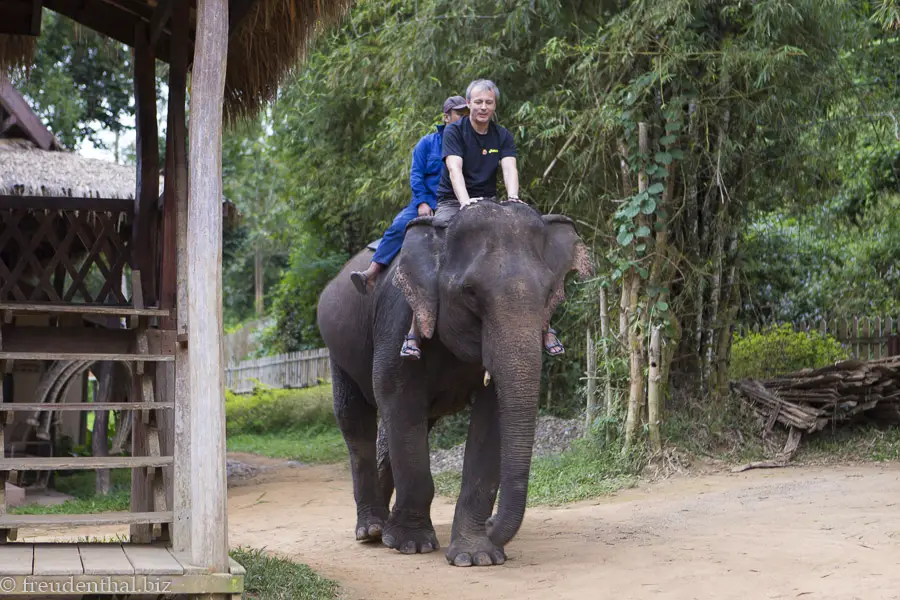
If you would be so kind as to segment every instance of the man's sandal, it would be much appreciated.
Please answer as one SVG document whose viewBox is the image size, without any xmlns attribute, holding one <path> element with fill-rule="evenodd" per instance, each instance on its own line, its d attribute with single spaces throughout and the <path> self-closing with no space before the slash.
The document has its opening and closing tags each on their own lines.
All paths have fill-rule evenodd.
<svg viewBox="0 0 900 600">
<path fill-rule="evenodd" d="M 421 357 L 421 349 L 414 345 L 410 344 L 410 341 L 417 342 L 416 335 L 407 334 L 404 339 L 404 343 L 401 350 L 401 358 L 408 360 L 419 360 Z"/>
<path fill-rule="evenodd" d="M 368 289 L 367 290 L 368 283 L 368 276 L 363 272 L 352 272 L 350 276 L 351 281 L 356 288 L 359 293 L 366 296 Z"/>
<path fill-rule="evenodd" d="M 548 328 L 548 333 L 552 336 L 553 340 L 551 344 L 545 344 L 545 351 L 551 356 L 557 356 L 565 354 L 565 350 L 561 343 L 556 335 L 557 332 L 552 328 Z"/>
</svg>

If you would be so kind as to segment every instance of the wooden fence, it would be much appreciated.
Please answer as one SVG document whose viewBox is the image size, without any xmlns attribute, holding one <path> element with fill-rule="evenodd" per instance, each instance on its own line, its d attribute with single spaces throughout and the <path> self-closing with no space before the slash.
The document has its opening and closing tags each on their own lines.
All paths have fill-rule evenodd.
<svg viewBox="0 0 900 600">
<path fill-rule="evenodd" d="M 297 388 L 310 387 L 330 380 L 330 365 L 328 349 L 308 350 L 230 364 L 225 370 L 226 387 L 234 393 L 251 393 L 257 383 L 274 388 Z"/>
<path fill-rule="evenodd" d="M 900 318 L 864 317 L 854 316 L 850 317 L 802 321 L 792 324 L 796 331 L 815 331 L 830 335 L 846 346 L 854 358 L 865 360 L 876 359 L 900 354 Z M 756 324 L 752 327 L 742 326 L 737 327 L 738 333 L 745 334 L 751 330 L 756 332 L 769 326 Z"/>
</svg>

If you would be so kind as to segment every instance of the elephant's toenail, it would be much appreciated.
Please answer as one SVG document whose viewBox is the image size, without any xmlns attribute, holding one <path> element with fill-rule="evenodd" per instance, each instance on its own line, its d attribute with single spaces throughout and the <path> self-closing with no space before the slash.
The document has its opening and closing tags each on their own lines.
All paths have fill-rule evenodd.
<svg viewBox="0 0 900 600">
<path fill-rule="evenodd" d="M 489 566 L 493 564 L 491 558 L 487 553 L 483 552 L 477 552 L 474 558 L 474 563 L 478 566 Z"/>
<path fill-rule="evenodd" d="M 427 542 L 422 544 L 421 549 L 421 553 L 429 553 L 433 551 L 434 549 L 431 544 Z"/>
<path fill-rule="evenodd" d="M 407 554 L 412 554 L 416 553 L 416 545 L 414 541 L 409 541 L 403 545 L 401 549 L 400 549 L 402 553 Z"/>
<path fill-rule="evenodd" d="M 391 548 L 395 548 L 396 546 L 395 540 L 394 540 L 393 536 L 389 535 L 383 535 L 382 540 L 383 544 Z"/>
<path fill-rule="evenodd" d="M 461 553 L 454 558 L 453 563 L 455 566 L 466 567 L 471 566 L 472 564 L 471 558 L 469 554 Z"/>
</svg>

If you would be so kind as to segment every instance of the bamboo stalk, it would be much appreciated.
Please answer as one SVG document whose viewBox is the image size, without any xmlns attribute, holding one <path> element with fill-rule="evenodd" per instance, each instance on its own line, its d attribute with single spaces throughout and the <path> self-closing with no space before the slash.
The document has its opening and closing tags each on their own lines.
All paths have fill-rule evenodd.
<svg viewBox="0 0 900 600">
<path fill-rule="evenodd" d="M 658 326 L 652 330 L 650 346 L 648 387 L 648 421 L 651 446 L 655 452 L 661 451 L 662 447 L 660 432 L 661 408 L 661 368 L 661 340 L 660 327 Z"/>
</svg>

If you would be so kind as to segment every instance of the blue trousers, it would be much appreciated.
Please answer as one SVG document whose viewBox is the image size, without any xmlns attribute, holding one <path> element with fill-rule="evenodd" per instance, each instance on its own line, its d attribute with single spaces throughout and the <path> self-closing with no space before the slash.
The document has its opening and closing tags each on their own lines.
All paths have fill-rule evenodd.
<svg viewBox="0 0 900 600">
<path fill-rule="evenodd" d="M 390 263 L 400 251 L 405 234 L 405 229 L 408 223 L 418 216 L 418 207 L 411 204 L 402 210 L 396 217 L 383 236 L 375 253 L 372 260 L 384 266 L 390 265 Z"/>
</svg>

